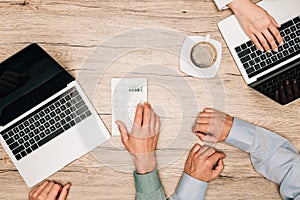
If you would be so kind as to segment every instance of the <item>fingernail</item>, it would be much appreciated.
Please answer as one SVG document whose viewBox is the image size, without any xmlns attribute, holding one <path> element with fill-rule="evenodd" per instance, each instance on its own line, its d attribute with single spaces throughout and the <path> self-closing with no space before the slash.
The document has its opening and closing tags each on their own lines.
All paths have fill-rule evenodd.
<svg viewBox="0 0 300 200">
<path fill-rule="evenodd" d="M 280 45 L 283 45 L 285 43 L 282 41 L 281 40 Z"/>
<path fill-rule="evenodd" d="M 289 85 L 289 80 L 286 80 L 286 85 Z"/>
<path fill-rule="evenodd" d="M 278 28 L 280 28 L 282 26 L 279 24 L 277 24 Z"/>
<path fill-rule="evenodd" d="M 269 53 L 271 53 L 271 50 L 266 51 Z"/>
<path fill-rule="evenodd" d="M 274 52 L 278 52 L 278 48 L 276 48 L 275 47 Z"/>
<path fill-rule="evenodd" d="M 293 81 L 296 85 L 297 81 L 295 78 Z"/>
<path fill-rule="evenodd" d="M 262 52 L 264 52 L 264 49 L 262 48 L 258 49 Z"/>
</svg>

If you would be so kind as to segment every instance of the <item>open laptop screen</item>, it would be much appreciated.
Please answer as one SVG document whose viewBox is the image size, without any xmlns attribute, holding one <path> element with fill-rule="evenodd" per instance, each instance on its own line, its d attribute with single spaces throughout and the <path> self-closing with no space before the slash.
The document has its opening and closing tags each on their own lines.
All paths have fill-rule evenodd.
<svg viewBox="0 0 300 200">
<path fill-rule="evenodd" d="M 14 119 L 51 96 L 63 88 L 74 79 L 71 75 L 67 72 L 53 59 L 41 48 L 36 44 L 31 44 L 19 52 L 0 64 L 0 125 L 2 126 Z"/>
</svg>

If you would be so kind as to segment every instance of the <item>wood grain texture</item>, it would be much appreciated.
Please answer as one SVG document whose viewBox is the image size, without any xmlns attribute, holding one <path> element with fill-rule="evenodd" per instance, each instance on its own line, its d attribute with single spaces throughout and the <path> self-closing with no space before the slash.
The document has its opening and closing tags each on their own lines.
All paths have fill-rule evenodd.
<svg viewBox="0 0 300 200">
<path fill-rule="evenodd" d="M 148 98 L 162 118 L 163 130 L 160 134 L 158 160 L 161 167 L 160 174 L 167 197 L 172 194 L 180 178 L 188 151 L 195 142 L 199 142 L 191 132 L 191 127 L 198 112 L 205 107 L 214 106 L 232 115 L 269 129 L 287 138 L 300 150 L 299 118 L 300 114 L 298 101 L 284 107 L 275 103 L 248 87 L 244 82 L 217 27 L 218 22 L 231 14 L 231 10 L 217 11 L 213 0 L 176 0 L 172 1 L 162 0 L 129 0 L 107 1 L 90 0 L 80 1 L 63 0 L 57 1 L 45 0 L 41 1 L 35 0 L 30 1 L 2 0 L 0 4 L 0 33 L 1 37 L 0 48 L 0 60 L 3 60 L 32 42 L 37 42 L 46 50 L 73 75 L 79 77 L 80 84 L 90 80 L 97 80 L 97 85 L 86 85 L 87 89 L 96 88 L 93 93 L 88 93 L 97 111 L 110 131 L 111 129 L 110 81 L 112 77 L 147 77 L 149 82 Z M 93 60 L 90 55 L 112 38 L 130 42 L 132 35 L 125 34 L 125 38 L 119 37 L 126 32 L 146 28 L 153 28 L 167 30 L 185 35 L 198 35 L 203 36 L 208 33 L 214 39 L 221 41 L 223 46 L 222 63 L 216 79 L 206 80 L 189 77 L 179 71 L 178 60 L 178 54 L 161 49 L 135 49 L 117 57 L 101 75 L 96 73 L 102 63 L 107 62 L 108 56 L 102 55 Z M 133 178 L 130 171 L 132 163 L 121 162 L 117 156 L 124 150 L 118 138 L 113 138 L 109 143 L 98 148 L 94 151 L 73 162 L 49 178 L 61 183 L 72 182 L 69 199 L 101 199 L 105 200 L 124 199 L 134 199 L 135 193 Z M 227 153 L 225 163 L 226 167 L 220 178 L 210 183 L 206 199 L 280 199 L 277 186 L 256 173 L 251 165 L 248 155 L 235 148 L 225 144 L 219 144 L 215 147 Z M 0 147 L 0 199 L 26 199 L 29 191 L 19 174 L 2 147 Z M 170 42 L 160 43 L 162 45 L 174 45 L 174 49 L 180 49 L 180 41 Z M 140 69 L 147 69 L 159 66 L 165 70 L 141 72 Z M 108 55 L 117 46 L 106 46 Z"/>
</svg>

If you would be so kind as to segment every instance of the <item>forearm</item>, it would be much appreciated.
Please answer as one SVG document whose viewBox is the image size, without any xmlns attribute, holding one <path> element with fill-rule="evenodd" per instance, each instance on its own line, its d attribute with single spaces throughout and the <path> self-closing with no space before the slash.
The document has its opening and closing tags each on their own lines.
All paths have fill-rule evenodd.
<svg viewBox="0 0 300 200">
<path fill-rule="evenodd" d="M 250 154 L 251 161 L 255 169 L 261 174 L 281 187 L 280 191 L 283 198 L 295 198 L 295 195 L 300 195 L 300 171 L 295 169 L 300 169 L 300 158 L 298 152 L 288 140 L 270 131 L 253 125 L 239 119 L 235 118 L 232 128 L 228 137 L 227 136 L 226 142 Z"/>
</svg>

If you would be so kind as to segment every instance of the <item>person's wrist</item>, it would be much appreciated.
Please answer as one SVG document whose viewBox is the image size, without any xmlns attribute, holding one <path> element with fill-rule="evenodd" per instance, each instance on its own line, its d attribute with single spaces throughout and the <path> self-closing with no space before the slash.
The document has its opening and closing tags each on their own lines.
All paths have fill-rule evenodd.
<svg viewBox="0 0 300 200">
<path fill-rule="evenodd" d="M 145 154 L 132 154 L 133 160 L 135 164 L 136 172 L 139 174 L 146 174 L 155 170 L 157 166 L 155 153 L 149 153 Z"/>
<path fill-rule="evenodd" d="M 235 14 L 239 14 L 239 13 L 244 6 L 245 8 L 245 4 L 252 3 L 250 0 L 235 0 L 231 2 L 227 5 Z"/>
</svg>

